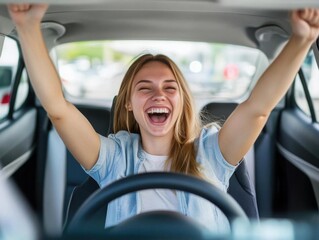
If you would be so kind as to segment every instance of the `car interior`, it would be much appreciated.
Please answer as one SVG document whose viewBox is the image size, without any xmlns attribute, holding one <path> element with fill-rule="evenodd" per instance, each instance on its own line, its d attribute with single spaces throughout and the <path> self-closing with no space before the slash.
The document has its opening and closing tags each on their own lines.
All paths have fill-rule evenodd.
<svg viewBox="0 0 319 240">
<path fill-rule="evenodd" d="M 99 203 L 111 190 L 106 188 L 100 190 L 96 182 L 86 174 L 65 146 L 32 89 L 19 44 L 19 38 L 5 6 L 10 0 L 0 1 L 0 167 L 0 196 L 9 199 L 10 195 L 2 185 L 1 178 L 10 182 L 8 187 L 14 189 L 14 198 L 20 198 L 28 206 L 31 217 L 41 239 L 100 238 L 125 239 L 129 237 L 159 239 L 230 239 L 261 239 L 267 231 L 271 240 L 283 235 L 287 239 L 314 239 L 318 232 L 319 180 L 319 39 L 314 43 L 288 92 L 272 112 L 260 135 L 231 178 L 228 193 L 236 203 L 217 196 L 221 209 L 225 208 L 226 215 L 239 207 L 252 223 L 233 220 L 229 235 L 209 235 L 192 221 L 188 222 L 177 215 L 157 213 L 134 219 L 105 233 L 104 225 L 107 212 L 106 204 Z M 187 78 L 195 77 L 189 82 L 190 88 L 196 92 L 194 96 L 203 126 L 217 121 L 220 126 L 238 105 L 247 98 L 258 78 L 280 51 L 290 35 L 289 13 L 291 9 L 305 7 L 303 1 L 261 1 L 257 3 L 247 0 L 233 1 L 179 0 L 131 0 L 94 0 L 89 4 L 82 0 L 62 1 L 38 1 L 51 4 L 41 25 L 44 38 L 51 57 L 61 78 L 67 100 L 73 103 L 86 117 L 98 133 L 104 136 L 113 133 L 114 104 L 116 100 L 116 91 L 105 98 L 108 88 L 120 84 L 114 80 L 120 78 L 127 65 L 120 65 L 117 73 L 117 65 L 111 65 L 110 59 L 124 59 L 127 64 L 148 44 L 159 44 L 163 51 L 170 48 L 164 42 L 175 41 L 172 58 L 178 58 Z M 235 49 L 225 53 L 221 45 L 211 46 L 209 51 L 221 52 L 228 57 L 216 58 L 214 63 L 222 65 L 221 72 L 225 79 L 221 81 L 200 82 L 204 75 L 196 75 L 197 62 L 186 61 L 183 52 L 191 52 L 192 47 L 183 47 L 177 52 L 176 45 L 185 46 L 184 42 L 207 43 L 242 46 L 244 50 L 236 50 L 241 57 L 240 61 L 235 60 Z M 90 81 L 96 73 L 86 66 L 83 56 L 93 54 L 95 44 L 100 44 L 103 40 L 112 47 L 103 48 L 104 54 L 112 54 L 105 61 L 115 73 L 101 70 L 101 74 L 115 76 L 104 83 Z M 0 205 L 0 236 L 8 231 L 14 237 L 16 233 L 7 228 L 1 210 Z M 183 178 L 173 186 L 185 189 L 192 188 L 192 180 Z M 254 58 L 254 65 L 249 64 L 253 58 L 240 53 L 246 49 L 258 50 L 258 57 Z M 193 47 L 197 61 L 202 61 L 208 51 Z M 77 61 L 69 60 L 75 45 L 86 51 L 77 50 Z M 205 73 L 211 80 L 220 69 L 215 68 Z M 246 83 L 242 93 L 236 95 L 235 86 L 241 86 L 242 82 Z M 143 39 L 140 48 L 125 43 Z M 205 194 L 205 185 L 197 185 L 193 184 L 200 194 Z M 319 7 L 318 1 L 308 1 L 308 6 Z M 123 184 L 128 187 L 135 181 L 129 178 Z M 76 226 L 82 221 L 90 217 L 87 225 Z M 20 226 L 18 219 L 12 219 L 13 225 Z M 140 180 L 140 188 L 149 179 L 145 176 L 146 181 Z M 95 85 L 100 92 L 90 92 Z M 154 175 L 154 182 L 162 179 Z M 77 69 L 88 69 L 87 74 Z M 78 78 L 73 80 L 68 73 Z M 208 91 L 209 86 L 217 89 Z M 225 91 L 225 96 L 219 93 Z"/>
</svg>

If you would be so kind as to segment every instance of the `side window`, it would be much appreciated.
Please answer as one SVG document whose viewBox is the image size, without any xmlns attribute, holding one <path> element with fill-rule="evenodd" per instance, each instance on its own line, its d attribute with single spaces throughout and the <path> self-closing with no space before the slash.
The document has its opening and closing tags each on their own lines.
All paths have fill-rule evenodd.
<svg viewBox="0 0 319 240">
<path fill-rule="evenodd" d="M 22 73 L 21 78 L 17 91 L 17 93 L 15 101 L 14 110 L 17 110 L 22 106 L 26 99 L 28 95 L 29 91 L 28 77 L 26 69 L 24 69 Z"/>
<path fill-rule="evenodd" d="M 315 114 L 315 115 L 318 122 L 319 114 L 319 71 L 317 62 L 312 51 L 310 51 L 307 56 L 302 66 L 302 70 L 306 81 L 307 87 L 309 91 Z M 298 76 L 296 80 L 295 87 L 295 97 L 298 107 L 306 114 L 311 118 L 311 114 L 309 105 L 306 98 L 306 95 L 302 86 L 300 77 Z"/>
<path fill-rule="evenodd" d="M 17 44 L 14 40 L 8 37 L 0 36 L 0 46 L 2 46 L 0 58 L 0 120 L 6 118 L 9 112 L 9 106 L 12 94 L 12 90 L 13 84 L 17 70 L 18 63 L 19 59 L 19 52 Z"/>
</svg>

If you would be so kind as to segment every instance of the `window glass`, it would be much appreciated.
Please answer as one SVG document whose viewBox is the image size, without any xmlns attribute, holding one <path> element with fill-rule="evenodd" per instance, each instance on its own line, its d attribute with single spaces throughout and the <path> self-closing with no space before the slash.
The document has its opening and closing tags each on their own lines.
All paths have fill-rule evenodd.
<svg viewBox="0 0 319 240">
<path fill-rule="evenodd" d="M 304 113 L 310 117 L 311 117 L 309 106 L 307 101 L 306 98 L 304 90 L 302 86 L 301 80 L 299 76 L 300 75 L 297 75 L 295 85 L 295 98 L 298 106 Z"/>
<path fill-rule="evenodd" d="M 4 118 L 8 115 L 9 109 L 9 105 L 11 98 L 13 82 L 16 74 L 19 57 L 19 52 L 18 47 L 16 41 L 13 40 L 7 37 L 4 37 L 4 41 L 0 58 L 0 119 Z"/>
<path fill-rule="evenodd" d="M 16 97 L 14 109 L 16 110 L 20 108 L 22 106 L 26 99 L 28 95 L 29 91 L 29 87 L 28 80 L 27 71 L 24 69 L 22 73 L 21 78 L 17 91 L 17 95 Z"/>
<path fill-rule="evenodd" d="M 315 112 L 317 120 L 318 120 L 319 114 L 319 72 L 315 57 L 314 56 L 313 51 L 310 51 L 307 56 L 302 66 L 302 69 L 304 73 L 306 80 L 306 81 L 315 110 Z M 299 77 L 298 77 L 296 82 L 295 89 L 295 93 L 296 101 L 299 107 L 309 116 L 310 116 L 310 112 L 308 104 L 306 100 L 304 91 L 303 91 L 301 83 Z"/>
<path fill-rule="evenodd" d="M 58 61 L 57 65 L 62 81 L 66 95 L 84 99 L 95 99 L 112 100 L 113 96 L 117 94 L 123 77 L 128 67 L 134 58 L 143 53 L 164 54 L 170 57 L 179 67 L 183 73 L 196 99 L 201 99 L 208 100 L 212 98 L 220 98 L 233 99 L 238 98 L 246 94 L 255 77 L 257 64 L 260 64 L 260 58 L 265 62 L 264 66 L 269 65 L 266 58 L 259 50 L 232 45 L 195 42 L 149 41 L 95 41 L 93 42 L 84 42 L 70 43 L 59 46 L 55 49 Z"/>
</svg>

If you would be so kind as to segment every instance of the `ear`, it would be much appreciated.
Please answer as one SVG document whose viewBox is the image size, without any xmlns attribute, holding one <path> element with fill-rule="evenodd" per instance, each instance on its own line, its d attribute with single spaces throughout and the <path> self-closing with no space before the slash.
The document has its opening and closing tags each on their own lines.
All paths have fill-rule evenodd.
<svg viewBox="0 0 319 240">
<path fill-rule="evenodd" d="M 132 107 L 130 102 L 126 104 L 125 107 L 127 110 L 128 111 L 132 111 Z"/>
</svg>

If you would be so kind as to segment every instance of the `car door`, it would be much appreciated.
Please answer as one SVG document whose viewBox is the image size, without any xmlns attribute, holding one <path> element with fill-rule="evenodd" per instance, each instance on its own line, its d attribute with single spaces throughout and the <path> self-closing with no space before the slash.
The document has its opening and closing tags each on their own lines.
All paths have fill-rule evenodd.
<svg viewBox="0 0 319 240">
<path fill-rule="evenodd" d="M 1 95 L 0 112 L 0 175 L 6 178 L 13 178 L 18 185 L 25 185 L 20 188 L 30 196 L 34 193 L 34 187 L 32 184 L 35 175 L 33 175 L 35 167 L 31 165 L 35 150 L 35 138 L 37 119 L 37 112 L 34 103 L 34 96 L 31 91 L 19 46 L 15 39 L 5 36 L 1 36 L 0 46 L 2 49 L 0 59 L 0 77 L 4 87 Z"/>
<path fill-rule="evenodd" d="M 278 154 L 277 168 L 276 168 L 278 179 L 276 190 L 275 206 L 280 213 L 288 213 L 294 216 L 307 212 L 314 211 L 318 211 L 319 199 L 319 103 L 319 74 L 318 65 L 319 61 L 318 44 L 318 40 L 305 60 L 292 87 L 287 96 L 286 106 L 282 111 L 279 119 L 277 140 Z"/>
</svg>

